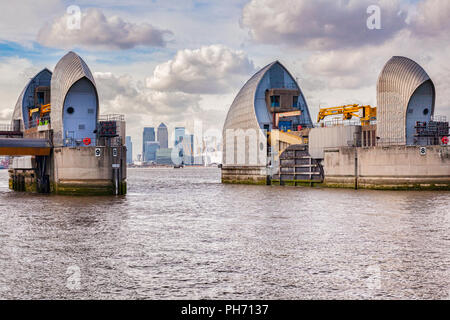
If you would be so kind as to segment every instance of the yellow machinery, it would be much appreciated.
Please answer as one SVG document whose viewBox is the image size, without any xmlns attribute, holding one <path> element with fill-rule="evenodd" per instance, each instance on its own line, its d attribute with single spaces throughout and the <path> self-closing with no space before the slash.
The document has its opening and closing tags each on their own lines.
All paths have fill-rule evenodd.
<svg viewBox="0 0 450 320">
<path fill-rule="evenodd" d="M 45 104 L 47 105 L 43 105 L 39 108 L 34 108 L 29 110 L 29 113 L 30 119 L 34 113 L 39 112 L 40 112 L 40 116 L 41 118 L 46 114 L 48 114 L 51 110 L 51 105 L 49 104 Z"/>
<path fill-rule="evenodd" d="M 303 138 L 303 137 L 297 135 L 293 132 L 285 132 L 275 129 L 271 130 L 273 131 L 267 133 L 268 137 L 268 144 L 273 147 L 277 147 L 279 155 L 288 147 L 291 145 L 304 144 L 305 142 Z"/>
<path fill-rule="evenodd" d="M 278 128 L 279 122 L 280 119 L 290 117 L 299 116 L 301 115 L 301 111 L 297 110 L 297 111 L 286 112 L 282 113 L 276 113 L 274 114 L 275 118 L 275 127 Z"/>
<path fill-rule="evenodd" d="M 44 119 L 44 116 L 49 114 L 51 110 L 51 105 L 49 104 L 45 104 L 47 105 L 41 105 L 40 107 L 34 108 L 29 110 L 29 120 L 31 121 L 33 117 L 33 114 L 38 113 L 39 113 L 39 117 L 37 120 L 37 125 L 45 125 L 49 123 L 49 119 Z"/>
<path fill-rule="evenodd" d="M 370 125 L 370 120 L 376 120 L 377 112 L 377 108 L 369 106 L 361 106 L 357 104 L 348 105 L 336 107 L 324 108 L 320 109 L 318 116 L 318 122 L 325 119 L 325 117 L 335 115 L 343 115 L 343 120 L 349 120 L 355 117 L 359 118 L 362 126 Z"/>
<path fill-rule="evenodd" d="M 40 110 L 40 114 L 41 118 L 46 114 L 50 113 L 51 109 L 51 105 L 49 104 L 45 104 L 47 105 L 42 105 Z"/>
<path fill-rule="evenodd" d="M 40 109 L 38 108 L 33 108 L 35 109 L 30 109 L 29 112 L 30 119 L 31 118 L 33 114 L 40 111 Z"/>
<path fill-rule="evenodd" d="M 271 132 L 267 132 L 268 138 L 268 144 L 272 146 L 272 148 L 276 147 L 279 154 L 280 155 L 288 146 L 298 144 L 303 144 L 304 142 L 302 137 L 297 135 L 296 132 L 284 132 L 278 129 L 278 124 L 279 126 L 280 119 L 302 115 L 300 110 L 296 110 L 288 112 L 280 113 L 274 113 L 274 127 Z"/>
</svg>

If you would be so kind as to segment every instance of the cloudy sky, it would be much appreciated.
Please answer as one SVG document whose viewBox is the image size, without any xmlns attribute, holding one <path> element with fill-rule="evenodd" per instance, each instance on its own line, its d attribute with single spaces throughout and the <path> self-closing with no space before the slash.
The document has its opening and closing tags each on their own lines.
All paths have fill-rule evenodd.
<svg viewBox="0 0 450 320">
<path fill-rule="evenodd" d="M 73 1 L 57 0 L 23 0 L 15 2 L 0 0 L 0 95 L 1 99 L 0 122 L 9 122 L 17 99 L 27 80 L 45 67 L 52 70 L 59 59 L 69 50 L 74 50 L 87 62 L 95 76 L 99 91 L 101 113 L 121 113 L 126 115 L 128 134 L 133 137 L 135 155 L 140 152 L 143 126 L 157 126 L 164 121 L 172 134 L 174 126 L 183 125 L 190 128 L 197 119 L 203 122 L 203 129 L 221 130 L 228 109 L 238 91 L 247 79 L 260 68 L 275 60 L 281 61 L 297 78 L 306 97 L 312 115 L 316 115 L 319 107 L 355 103 L 376 105 L 376 80 L 384 64 L 391 56 L 400 55 L 414 59 L 423 66 L 435 83 L 437 90 L 436 114 L 450 116 L 450 1 L 444 0 L 202 0 L 88 0 Z M 367 9 L 375 4 L 380 10 L 381 29 L 368 29 L 367 20 L 371 21 L 372 11 Z M 82 12 L 78 29 L 71 8 L 75 4 Z"/>
</svg>

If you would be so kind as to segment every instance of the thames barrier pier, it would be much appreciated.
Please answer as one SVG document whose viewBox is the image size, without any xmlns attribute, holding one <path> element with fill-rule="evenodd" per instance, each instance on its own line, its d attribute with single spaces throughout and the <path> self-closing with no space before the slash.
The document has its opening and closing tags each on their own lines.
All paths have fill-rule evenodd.
<svg viewBox="0 0 450 320">
<path fill-rule="evenodd" d="M 435 115 L 436 90 L 433 82 L 424 69 L 411 59 L 404 57 L 393 57 L 386 64 L 380 74 L 377 86 L 377 107 L 354 104 L 320 109 L 317 124 L 313 125 L 305 98 L 298 84 L 283 65 L 277 61 L 267 66 L 253 76 L 239 92 L 229 110 L 223 129 L 224 144 L 222 178 L 222 183 L 267 184 L 301 186 L 314 186 L 395 190 L 450 190 L 450 171 L 449 124 L 445 118 Z M 340 120 L 324 121 L 328 116 L 343 116 Z"/>
<path fill-rule="evenodd" d="M 277 127 L 288 130 L 287 125 L 291 128 L 312 128 L 313 126 L 306 101 L 295 79 L 281 63 L 277 61 L 268 65 L 255 74 L 244 86 L 239 92 L 231 106 L 225 121 L 223 132 L 223 150 L 222 183 L 266 184 L 270 175 L 269 168 L 278 159 L 272 156 L 277 152 L 271 153 L 267 145 L 270 134 L 277 135 L 280 147 L 289 144 L 303 144 L 302 130 L 286 134 Z M 280 113 L 285 116 L 280 118 Z"/>
<path fill-rule="evenodd" d="M 94 78 L 87 64 L 75 52 L 69 52 L 57 64 L 53 72 L 48 69 L 42 70 L 28 82 L 19 97 L 14 110 L 11 126 L 0 132 L 0 154 L 12 156 L 9 172 L 9 184 L 11 190 L 33 192 L 78 195 L 121 195 L 126 193 L 126 169 L 125 120 L 123 115 L 100 115 L 99 100 Z"/>
</svg>

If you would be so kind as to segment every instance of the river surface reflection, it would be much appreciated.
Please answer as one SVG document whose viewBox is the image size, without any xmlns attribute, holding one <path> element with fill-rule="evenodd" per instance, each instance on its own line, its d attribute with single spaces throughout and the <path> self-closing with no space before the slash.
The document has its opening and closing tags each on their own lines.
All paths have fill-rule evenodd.
<svg viewBox="0 0 450 320">
<path fill-rule="evenodd" d="M 182 169 L 128 169 L 128 195 L 124 197 L 67 197 L 17 193 L 8 190 L 7 170 L 0 171 L 0 299 L 43 299 L 48 298 L 95 299 L 351 299 L 379 298 L 384 299 L 449 299 L 450 292 L 450 192 L 393 192 L 228 185 L 220 184 L 220 169 L 187 168 Z"/>
</svg>

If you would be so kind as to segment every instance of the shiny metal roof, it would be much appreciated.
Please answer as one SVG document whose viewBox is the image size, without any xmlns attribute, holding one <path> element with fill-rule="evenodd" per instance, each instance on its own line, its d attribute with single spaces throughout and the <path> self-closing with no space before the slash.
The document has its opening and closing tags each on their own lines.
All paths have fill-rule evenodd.
<svg viewBox="0 0 450 320">
<path fill-rule="evenodd" d="M 57 146 L 63 145 L 63 116 L 64 102 L 67 94 L 72 86 L 79 80 L 83 78 L 89 79 L 92 83 L 96 91 L 97 91 L 94 78 L 89 68 L 80 56 L 73 52 L 69 52 L 59 61 L 55 67 L 51 83 L 51 115 L 52 127 L 54 135 L 54 145 Z M 97 100 L 97 116 L 99 113 L 98 98 Z"/>
<path fill-rule="evenodd" d="M 279 65 L 288 74 L 299 90 L 305 103 L 306 112 L 305 117 L 311 122 L 307 105 L 300 87 L 297 83 L 295 79 L 290 73 L 278 60 L 269 64 L 260 70 L 248 80 L 238 93 L 229 109 L 223 128 L 223 162 L 224 166 L 233 166 L 227 161 L 227 131 L 233 130 L 235 131 L 240 130 L 247 134 L 253 133 L 257 138 L 257 146 L 250 146 L 255 149 L 250 150 L 247 142 L 245 148 L 246 159 L 252 153 L 256 150 L 258 162 L 256 166 L 266 166 L 267 158 L 267 149 L 261 148 L 261 144 L 266 144 L 266 137 L 258 121 L 255 106 L 255 100 L 258 88 L 265 75 L 274 65 Z M 244 165 L 240 164 L 237 166 L 254 166 L 246 161 Z M 236 142 L 234 149 L 234 154 L 237 155 Z"/>
<path fill-rule="evenodd" d="M 35 79 L 39 77 L 40 74 L 44 72 L 48 72 L 51 76 L 52 72 L 46 68 L 44 68 L 44 69 L 37 73 L 34 77 L 30 79 L 22 91 L 16 103 L 13 113 L 12 120 L 21 120 L 21 131 L 25 130 L 24 129 L 24 123 L 26 119 L 23 118 L 23 109 L 24 97 L 25 93 L 30 85 Z"/>
<path fill-rule="evenodd" d="M 385 65 L 379 77 L 377 85 L 377 135 L 380 139 L 381 144 L 406 144 L 406 120 L 408 104 L 412 96 L 418 87 L 427 81 L 431 81 L 431 79 L 422 67 L 414 61 L 408 58 L 399 56 L 394 56 Z M 434 102 L 433 104 L 431 114 L 434 114 Z"/>
<path fill-rule="evenodd" d="M 257 88 L 261 80 L 269 69 L 274 65 L 280 62 L 276 61 L 263 68 L 250 78 L 241 89 L 235 98 L 228 112 L 223 129 L 223 163 L 225 167 L 227 164 L 227 140 L 226 136 L 227 130 L 241 130 L 246 131 L 250 129 L 260 135 L 263 133 L 258 122 L 255 110 L 254 101 Z M 249 151 L 249 146 L 245 145 L 246 155 Z M 236 155 L 237 149 L 235 144 L 234 151 Z M 258 165 L 266 165 L 266 163 L 261 163 Z"/>
</svg>

